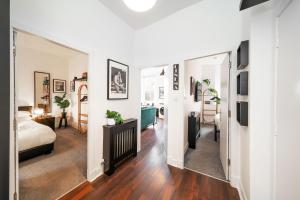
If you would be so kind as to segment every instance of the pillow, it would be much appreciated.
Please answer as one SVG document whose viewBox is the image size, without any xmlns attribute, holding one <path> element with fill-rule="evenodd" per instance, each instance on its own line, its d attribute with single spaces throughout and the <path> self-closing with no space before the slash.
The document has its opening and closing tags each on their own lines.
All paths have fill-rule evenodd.
<svg viewBox="0 0 300 200">
<path fill-rule="evenodd" d="M 18 111 L 17 114 L 17 116 L 29 116 L 32 114 L 30 112 L 26 111 Z"/>
<path fill-rule="evenodd" d="M 18 122 L 23 121 L 27 121 L 33 119 L 31 117 L 31 113 L 26 111 L 18 111 L 17 114 L 16 118 Z"/>
</svg>

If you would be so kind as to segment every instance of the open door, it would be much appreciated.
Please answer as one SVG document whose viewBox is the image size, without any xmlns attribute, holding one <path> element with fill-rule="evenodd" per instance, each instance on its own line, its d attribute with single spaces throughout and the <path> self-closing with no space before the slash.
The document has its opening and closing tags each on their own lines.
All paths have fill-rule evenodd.
<svg viewBox="0 0 300 200">
<path fill-rule="evenodd" d="M 228 53 L 221 67 L 221 92 L 220 96 L 221 100 L 220 109 L 220 157 L 224 172 L 227 180 L 228 180 L 229 174 L 229 164 L 228 160 L 229 156 L 229 143 L 228 145 L 229 137 L 229 125 L 228 127 L 229 121 L 228 111 L 229 109 L 229 94 L 230 68 L 230 58 Z"/>
</svg>

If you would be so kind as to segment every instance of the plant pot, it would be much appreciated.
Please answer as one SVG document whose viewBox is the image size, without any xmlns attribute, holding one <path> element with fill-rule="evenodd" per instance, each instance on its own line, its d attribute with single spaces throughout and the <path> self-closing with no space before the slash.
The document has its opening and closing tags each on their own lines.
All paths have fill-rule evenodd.
<svg viewBox="0 0 300 200">
<path fill-rule="evenodd" d="M 62 112 L 62 118 L 66 118 L 67 116 L 67 112 Z"/>
<path fill-rule="evenodd" d="M 112 126 L 116 124 L 115 119 L 113 118 L 107 118 L 107 125 L 108 125 Z"/>
</svg>

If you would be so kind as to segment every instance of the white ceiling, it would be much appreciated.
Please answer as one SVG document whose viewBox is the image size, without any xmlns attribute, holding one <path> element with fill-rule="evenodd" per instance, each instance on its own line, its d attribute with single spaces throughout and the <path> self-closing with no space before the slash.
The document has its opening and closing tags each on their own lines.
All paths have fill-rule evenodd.
<svg viewBox="0 0 300 200">
<path fill-rule="evenodd" d="M 157 0 L 157 4 L 150 10 L 146 12 L 142 13 L 135 12 L 129 9 L 123 2 L 123 0 L 98 0 L 101 2 L 108 8 L 127 23 L 129 25 L 133 28 L 136 29 L 140 29 L 158 21 L 182 9 L 202 1 L 203 0 Z"/>
</svg>

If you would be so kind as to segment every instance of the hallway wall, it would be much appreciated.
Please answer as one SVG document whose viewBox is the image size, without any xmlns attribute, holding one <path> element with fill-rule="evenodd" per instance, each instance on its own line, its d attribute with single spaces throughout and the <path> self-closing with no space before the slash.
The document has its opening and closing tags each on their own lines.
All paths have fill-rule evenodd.
<svg viewBox="0 0 300 200">
<path fill-rule="evenodd" d="M 121 113 L 124 118 L 140 118 L 139 113 L 140 98 L 138 98 L 139 89 L 136 89 L 136 83 L 139 79 L 139 74 L 133 65 L 133 43 L 134 31 L 97 0 L 80 1 L 64 0 L 41 1 L 37 0 L 12 0 L 11 6 L 12 12 L 12 26 L 39 35 L 79 50 L 89 53 L 89 103 L 89 113 L 88 156 L 88 179 L 92 180 L 103 173 L 103 169 L 101 163 L 102 159 L 103 134 L 102 125 L 106 124 L 105 113 L 107 109 L 115 110 Z M 107 89 L 107 59 L 110 58 L 121 62 L 130 65 L 129 82 L 129 100 L 108 101 L 106 93 Z M 138 147 L 140 147 L 140 141 L 138 141 Z"/>
</svg>

